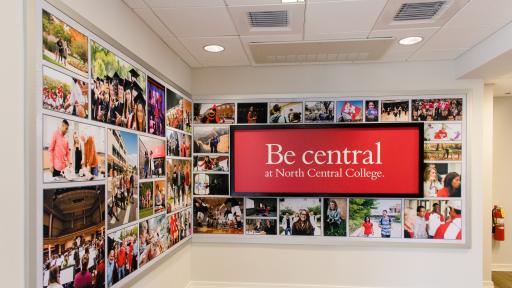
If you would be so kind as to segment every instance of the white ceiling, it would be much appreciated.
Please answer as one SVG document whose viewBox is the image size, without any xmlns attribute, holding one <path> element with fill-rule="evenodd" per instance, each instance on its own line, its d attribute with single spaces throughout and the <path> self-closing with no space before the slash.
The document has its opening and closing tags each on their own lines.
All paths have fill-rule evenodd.
<svg viewBox="0 0 512 288">
<path fill-rule="evenodd" d="M 446 60 L 454 59 L 507 24 L 512 21 L 512 0 L 448 0 L 457 2 L 450 13 L 446 13 L 445 18 L 433 23 L 426 22 L 415 25 L 392 26 L 382 22 L 388 14 L 396 12 L 395 7 L 405 0 L 306 0 L 302 3 L 290 4 L 282 4 L 280 0 L 122 0 L 135 11 L 160 38 L 192 67 L 237 66 L 255 65 L 249 47 L 250 42 L 284 42 L 362 39 L 377 37 L 392 37 L 396 40 L 379 62 L 398 61 Z M 244 24 L 246 11 L 267 11 L 288 9 L 291 24 L 288 29 L 277 31 L 263 31 L 249 28 Z M 411 46 L 401 46 L 396 42 L 405 36 L 422 36 L 425 40 L 419 44 Z M 204 45 L 217 44 L 227 48 L 221 53 L 209 53 L 203 50 Z M 421 2 L 426 0 L 408 0 L 407 2 Z"/>
</svg>

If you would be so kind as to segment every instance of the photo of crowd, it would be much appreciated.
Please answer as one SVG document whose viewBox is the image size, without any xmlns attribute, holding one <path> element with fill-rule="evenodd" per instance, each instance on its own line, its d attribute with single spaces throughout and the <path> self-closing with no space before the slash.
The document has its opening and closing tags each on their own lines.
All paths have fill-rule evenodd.
<svg viewBox="0 0 512 288">
<path fill-rule="evenodd" d="M 334 101 L 316 101 L 312 102 L 305 102 L 304 110 L 305 118 L 305 123 L 321 123 L 325 122 L 329 123 L 334 122 Z"/>
<path fill-rule="evenodd" d="M 324 236 L 346 236 L 347 216 L 347 198 L 323 198 L 323 222 Z"/>
<path fill-rule="evenodd" d="M 210 197 L 211 198 L 201 197 L 194 197 L 193 211 L 194 219 L 194 233 L 203 234 L 243 234 L 244 228 L 243 198 Z"/>
<path fill-rule="evenodd" d="M 88 71 L 88 39 L 85 35 L 55 16 L 45 10 L 42 10 L 42 18 L 43 60 L 67 69 L 84 77 L 87 77 Z"/>
<path fill-rule="evenodd" d="M 213 156 L 209 155 L 204 155 L 202 156 L 194 156 L 194 171 L 205 172 L 229 172 L 229 157 L 222 155 Z"/>
<path fill-rule="evenodd" d="M 461 200 L 405 200 L 404 219 L 404 223 L 403 227 L 404 233 L 404 238 L 419 239 L 457 240 L 462 240 L 462 209 Z"/>
<path fill-rule="evenodd" d="M 423 178 L 423 189 L 425 198 L 448 197 L 461 197 L 461 163 L 426 163 L 425 166 Z"/>
<path fill-rule="evenodd" d="M 51 189 L 44 189 L 43 194 L 43 272 L 43 287 L 50 287 L 83 287 L 104 287 L 105 281 L 105 253 L 104 249 L 105 233 L 104 211 L 105 189 L 103 185 L 82 187 Z"/>
<path fill-rule="evenodd" d="M 198 173 L 194 175 L 194 195 L 229 195 L 229 174 L 214 174 Z"/>
<path fill-rule="evenodd" d="M 424 143 L 424 161 L 462 161 L 462 143 Z"/>
<path fill-rule="evenodd" d="M 92 40 L 91 48 L 92 70 L 92 77 L 94 84 L 91 88 L 91 118 L 93 120 L 139 131 L 146 132 L 146 75 L 140 70 L 134 67 L 118 57 L 113 53 Z"/>
<path fill-rule="evenodd" d="M 170 129 L 167 129 L 166 133 L 167 145 L 167 156 L 184 157 L 191 157 L 191 148 L 192 136 L 188 134 L 182 133 L 178 131 Z"/>
<path fill-rule="evenodd" d="M 43 77 L 42 100 L 44 109 L 50 110 L 84 118 L 88 117 L 89 102 L 88 97 L 88 84 L 85 82 L 57 71 L 43 65 Z"/>
<path fill-rule="evenodd" d="M 194 153 L 229 153 L 229 126 L 217 127 L 210 127 L 202 126 L 200 127 L 195 127 L 193 136 L 194 142 L 194 147 L 193 149 Z"/>
<path fill-rule="evenodd" d="M 268 104 L 266 103 L 237 103 L 237 124 L 244 124 L 267 123 Z"/>
<path fill-rule="evenodd" d="M 277 219 L 261 218 L 257 218 L 255 219 L 247 219 L 246 222 L 246 232 L 244 232 L 248 235 L 277 235 Z"/>
<path fill-rule="evenodd" d="M 281 198 L 279 201 L 279 221 L 280 223 L 279 234 L 287 236 L 293 235 L 294 236 L 322 236 L 321 221 L 322 216 L 321 213 L 321 198 Z"/>
<path fill-rule="evenodd" d="M 192 196 L 191 185 L 192 179 L 191 160 L 167 159 L 167 201 L 167 212 L 169 213 L 188 206 L 192 205 Z"/>
<path fill-rule="evenodd" d="M 387 200 L 379 199 L 371 199 L 351 198 L 349 201 L 349 223 L 350 237 L 383 238 L 402 238 L 402 222 L 401 220 L 402 204 L 400 199 L 391 199 Z"/>
<path fill-rule="evenodd" d="M 166 126 L 169 127 L 181 130 L 183 130 L 184 115 L 183 112 L 183 97 L 178 94 L 172 90 L 166 88 L 166 107 L 167 105 L 166 114 Z"/>
<path fill-rule="evenodd" d="M 461 121 L 463 116 L 463 105 L 462 98 L 454 98 L 450 99 L 412 99 L 412 121 Z"/>
<path fill-rule="evenodd" d="M 44 183 L 55 182 L 88 181 L 104 179 L 106 171 L 105 166 L 105 129 L 100 127 L 85 124 L 60 118 L 49 116 L 44 116 L 43 119 L 43 179 Z"/>
<path fill-rule="evenodd" d="M 382 122 L 404 122 L 409 121 L 409 100 L 381 100 L 381 112 L 380 116 Z"/>
<path fill-rule="evenodd" d="M 336 114 L 337 122 L 363 122 L 363 100 L 356 100 L 354 101 L 336 101 Z"/>
<path fill-rule="evenodd" d="M 139 236 L 140 240 L 139 249 L 139 253 L 140 257 L 139 266 L 142 267 L 146 264 L 160 255 L 170 247 L 169 223 L 165 214 L 163 214 L 146 220 L 139 223 Z"/>
<path fill-rule="evenodd" d="M 249 217 L 277 217 L 277 198 L 245 198 L 246 216 Z"/>
<path fill-rule="evenodd" d="M 269 116 L 268 123 L 276 124 L 297 123 L 302 123 L 302 118 L 303 102 L 278 102 L 276 103 L 269 103 Z"/>
<path fill-rule="evenodd" d="M 188 133 L 192 133 L 192 102 L 184 98 L 183 99 L 183 121 L 184 131 Z"/>
<path fill-rule="evenodd" d="M 457 123 L 425 123 L 424 128 L 424 140 L 427 141 L 445 142 L 448 141 L 462 141 L 462 125 Z"/>
<path fill-rule="evenodd" d="M 166 147 L 165 141 L 155 138 L 143 136 L 139 136 L 139 146 L 138 150 L 139 160 L 139 175 L 140 179 L 144 179 L 159 178 L 165 177 L 165 169 Z"/>
<path fill-rule="evenodd" d="M 155 135 L 165 137 L 165 118 L 164 114 L 166 110 L 165 109 L 165 87 L 150 77 L 148 77 L 147 86 L 148 97 L 147 98 L 148 103 L 147 110 L 148 108 L 147 115 L 148 133 Z"/>
<path fill-rule="evenodd" d="M 366 100 L 365 103 L 365 122 L 378 122 L 379 120 L 379 110 L 380 112 L 379 105 L 379 100 Z"/>
<path fill-rule="evenodd" d="M 138 246 L 138 225 L 133 225 L 109 234 L 107 237 L 107 256 L 106 271 L 107 287 L 111 287 L 138 269 L 139 250 Z"/>
<path fill-rule="evenodd" d="M 234 124 L 236 118 L 234 117 L 236 109 L 234 103 L 209 104 L 197 103 L 193 103 L 194 111 L 194 124 Z"/>
<path fill-rule="evenodd" d="M 137 150 L 137 135 L 132 133 L 111 129 L 107 129 L 107 166 L 108 170 L 107 193 L 107 200 L 108 230 L 137 220 L 138 196 L 137 189 L 138 185 L 137 166 L 138 157 Z"/>
<path fill-rule="evenodd" d="M 141 182 L 139 185 L 139 219 L 142 219 L 147 217 L 153 215 L 154 209 L 154 197 L 153 192 L 154 194 L 154 189 L 153 182 Z"/>
<path fill-rule="evenodd" d="M 154 197 L 154 212 L 155 214 L 160 213 L 166 211 L 166 181 L 164 180 L 157 180 L 153 182 L 154 189 L 153 193 Z"/>
</svg>

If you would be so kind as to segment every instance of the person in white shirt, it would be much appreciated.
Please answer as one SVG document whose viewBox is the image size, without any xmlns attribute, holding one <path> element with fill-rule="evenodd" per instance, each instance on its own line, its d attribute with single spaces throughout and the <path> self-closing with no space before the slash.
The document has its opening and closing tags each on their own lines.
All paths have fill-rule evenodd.
<svg viewBox="0 0 512 288">
<path fill-rule="evenodd" d="M 432 211 L 426 214 L 425 218 L 427 222 L 427 227 L 428 237 L 429 239 L 433 239 L 437 230 L 441 224 L 445 222 L 444 216 L 440 213 L 440 210 L 439 203 L 434 203 L 433 206 Z"/>
<path fill-rule="evenodd" d="M 428 238 L 427 229 L 427 222 L 425 218 L 426 211 L 425 207 L 421 205 L 417 207 L 417 216 L 416 221 L 414 225 L 414 238 L 419 239 L 426 239 Z"/>
</svg>

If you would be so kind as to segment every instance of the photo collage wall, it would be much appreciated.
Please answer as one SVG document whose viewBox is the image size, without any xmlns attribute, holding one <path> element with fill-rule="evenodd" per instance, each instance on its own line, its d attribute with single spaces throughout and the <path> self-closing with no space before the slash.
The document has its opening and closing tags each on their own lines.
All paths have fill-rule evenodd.
<svg viewBox="0 0 512 288">
<path fill-rule="evenodd" d="M 45 4 L 42 13 L 42 25 L 41 94 L 37 95 L 41 104 L 42 148 L 41 152 L 42 222 L 42 287 L 61 285 L 65 287 L 113 287 L 141 268 L 150 265 L 177 246 L 179 242 L 190 238 L 192 231 L 192 133 L 192 103 L 190 99 L 179 94 L 169 85 L 159 80 L 97 37 L 51 6 Z"/>
<path fill-rule="evenodd" d="M 463 243 L 464 195 L 464 161 L 463 156 L 464 96 L 441 96 L 389 97 L 346 99 L 283 101 L 260 101 L 248 102 L 225 101 L 207 102 L 195 101 L 193 113 L 193 178 L 194 182 L 193 229 L 195 234 L 240 234 L 246 237 L 286 237 L 303 236 L 324 237 L 354 240 L 353 238 L 392 238 L 396 240 L 379 240 L 401 242 Z M 283 198 L 229 197 L 229 124 L 283 124 L 287 125 L 317 123 L 327 124 L 332 123 L 386 123 L 391 122 L 424 122 L 424 165 L 422 173 L 423 199 L 384 198 Z"/>
</svg>

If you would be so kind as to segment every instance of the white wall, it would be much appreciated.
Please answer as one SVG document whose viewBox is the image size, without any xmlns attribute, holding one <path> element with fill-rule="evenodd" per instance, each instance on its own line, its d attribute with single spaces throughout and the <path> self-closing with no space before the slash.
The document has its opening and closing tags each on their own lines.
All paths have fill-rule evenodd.
<svg viewBox="0 0 512 288">
<path fill-rule="evenodd" d="M 482 138 L 485 128 L 492 124 L 492 100 L 484 97 L 483 82 L 478 80 L 455 80 L 452 62 L 425 62 L 418 63 L 331 65 L 240 68 L 199 69 L 193 71 L 193 95 L 195 100 L 214 98 L 252 98 L 259 94 L 275 94 L 267 97 L 279 97 L 278 93 L 287 93 L 298 97 L 326 93 L 339 97 L 346 96 L 382 94 L 437 94 L 441 91 L 465 90 L 469 94 L 468 129 L 466 133 L 468 140 L 468 179 L 470 207 L 471 248 L 465 249 L 389 247 L 319 247 L 304 245 L 296 246 L 192 243 L 192 261 L 194 268 L 192 277 L 194 281 L 243 282 L 264 282 L 276 284 L 305 284 L 378 287 L 482 287 L 483 280 L 490 281 L 489 265 L 484 265 L 484 258 L 491 257 L 490 245 L 484 247 L 484 237 L 490 238 L 490 231 L 482 228 L 488 225 L 489 217 L 487 208 L 491 193 L 487 188 L 491 183 L 490 175 L 484 173 L 484 157 L 482 151 L 492 148 L 492 141 Z M 261 283 L 255 287 L 266 287 Z"/>
<path fill-rule="evenodd" d="M 493 202 L 505 208 L 506 216 L 506 233 L 505 237 L 506 241 L 502 242 L 496 241 L 493 242 L 493 269 L 498 270 L 507 270 L 512 271 L 512 221 L 510 221 L 512 213 L 512 187 L 510 181 L 511 172 L 512 154 L 510 150 L 510 144 L 512 141 L 510 114 L 512 110 L 512 97 L 494 97 L 494 149 Z"/>
</svg>

